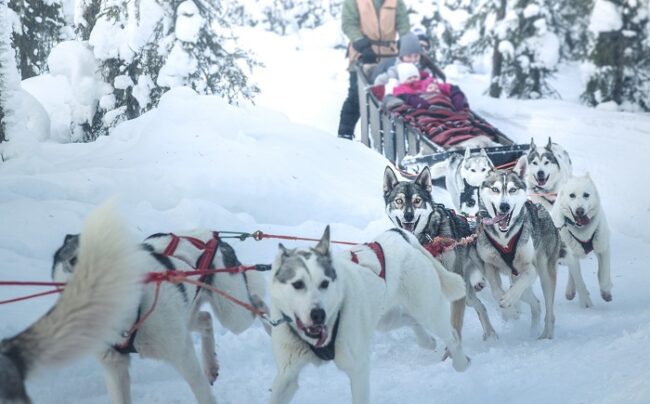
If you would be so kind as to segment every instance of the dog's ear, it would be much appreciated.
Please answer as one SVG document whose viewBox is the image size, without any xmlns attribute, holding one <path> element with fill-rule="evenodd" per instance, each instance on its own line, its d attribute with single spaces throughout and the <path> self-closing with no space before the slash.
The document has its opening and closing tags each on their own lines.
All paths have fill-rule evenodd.
<svg viewBox="0 0 650 404">
<path fill-rule="evenodd" d="M 530 148 L 530 150 L 531 152 L 535 150 L 536 148 L 535 141 L 534 143 L 534 138 L 531 137 Z"/>
<path fill-rule="evenodd" d="M 419 173 L 415 181 L 415 183 L 422 187 L 422 188 L 426 190 L 426 192 L 431 193 L 432 189 L 432 183 L 431 174 L 428 166 L 427 166 Z"/>
<path fill-rule="evenodd" d="M 471 154 L 470 148 L 469 147 L 465 149 L 464 158 L 466 159 L 470 158 Z"/>
<path fill-rule="evenodd" d="M 521 179 L 525 179 L 525 175 L 528 167 L 528 163 L 526 155 L 522 155 L 517 161 L 516 165 L 513 168 L 513 172 L 518 175 Z"/>
<path fill-rule="evenodd" d="M 328 255 L 329 253 L 330 241 L 330 227 L 331 226 L 327 225 L 321 238 L 321 239 L 315 249 L 319 254 L 324 255 Z"/>
<path fill-rule="evenodd" d="M 395 187 L 399 182 L 398 178 L 393 170 L 390 166 L 386 166 L 384 174 L 383 189 L 385 196 L 389 194 Z"/>
<path fill-rule="evenodd" d="M 484 148 L 481 148 L 480 155 L 485 158 L 486 158 L 487 161 L 491 171 L 494 170 L 494 165 L 491 159 Z"/>
<path fill-rule="evenodd" d="M 551 151 L 552 149 L 552 141 L 550 136 L 548 139 L 548 142 L 546 146 L 545 145 L 546 150 Z"/>
<path fill-rule="evenodd" d="M 288 253 L 288 249 L 281 243 L 279 243 L 278 246 L 279 249 L 282 253 L 283 258 L 284 257 L 289 255 Z"/>
</svg>

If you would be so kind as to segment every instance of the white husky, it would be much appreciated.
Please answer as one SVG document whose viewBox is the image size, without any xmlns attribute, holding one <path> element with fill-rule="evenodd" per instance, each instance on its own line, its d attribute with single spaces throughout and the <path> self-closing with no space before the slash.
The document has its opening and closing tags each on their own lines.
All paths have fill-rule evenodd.
<svg viewBox="0 0 650 404">
<path fill-rule="evenodd" d="M 524 170 L 530 200 L 541 205 L 550 212 L 560 190 L 563 185 L 572 174 L 572 162 L 567 152 L 558 143 L 552 143 L 550 136 L 545 147 L 541 148 L 537 147 L 533 139 L 531 139 L 530 149 L 526 155 L 521 157 L 517 163 L 514 171 Z"/>
<path fill-rule="evenodd" d="M 440 163 L 434 164 L 431 168 L 431 175 L 433 179 L 445 176 L 445 186 L 450 195 L 454 207 L 456 211 L 464 215 L 475 216 L 479 210 L 478 201 L 478 190 L 482 183 L 491 171 L 494 170 L 494 165 L 483 148 L 477 153 L 472 153 L 468 147 L 463 155 L 456 153 L 452 153 L 448 159 Z"/>
<path fill-rule="evenodd" d="M 574 298 L 577 290 L 580 303 L 583 307 L 591 307 L 592 303 L 581 274 L 579 259 L 584 257 L 593 251 L 597 255 L 598 265 L 598 277 L 602 299 L 608 302 L 612 300 L 612 284 L 610 272 L 610 255 L 609 232 L 606 218 L 600 204 L 599 195 L 591 177 L 588 175 L 569 178 L 561 190 L 553 207 L 552 216 L 555 226 L 560 229 L 560 235 L 565 246 L 568 250 L 564 259 L 570 270 L 570 274 L 566 289 L 566 297 L 570 300 Z"/>
<path fill-rule="evenodd" d="M 54 307 L 32 325 L 17 335 L 0 341 L 0 402 L 5 403 L 25 404 L 30 402 L 23 383 L 37 368 L 59 366 L 81 357 L 105 349 L 106 343 L 120 338 L 121 325 L 138 307 L 142 288 L 141 275 L 136 268 L 144 268 L 144 255 L 131 238 L 121 220 L 114 215 L 110 207 L 104 206 L 89 216 L 84 225 L 80 241 L 80 247 L 76 266 L 77 270 Z"/>
<path fill-rule="evenodd" d="M 134 324 L 144 320 L 136 331 L 126 338 L 122 336 L 109 340 L 99 359 L 104 368 L 108 391 L 114 403 L 131 403 L 129 374 L 130 354 L 139 352 L 140 356 L 162 360 L 173 366 L 186 379 L 198 403 L 216 403 L 210 384 L 218 377 L 219 368 L 216 358 L 212 317 L 208 312 L 200 310 L 203 303 L 209 303 L 223 326 L 237 334 L 245 330 L 253 323 L 255 316 L 244 308 L 229 301 L 209 289 L 214 286 L 241 301 L 263 308 L 262 298 L 264 294 L 265 283 L 262 275 L 256 272 L 246 273 L 221 273 L 208 275 L 199 280 L 208 287 L 200 287 L 186 283 L 172 284 L 165 282 L 161 285 L 158 299 L 155 284 L 145 285 L 139 297 L 139 306 L 134 307 L 120 326 L 125 331 L 131 330 Z M 188 271 L 198 267 L 206 269 L 238 266 L 239 262 L 230 246 L 218 239 L 212 231 L 195 230 L 179 236 L 169 233 L 160 233 L 149 237 L 141 246 L 140 264 L 128 262 L 123 265 L 135 271 L 143 270 L 161 272 L 168 270 Z M 84 247 L 78 243 L 79 236 L 67 235 L 63 245 L 55 254 L 53 268 L 53 279 L 65 280 L 75 272 L 79 261 L 78 252 Z M 190 331 L 200 331 L 201 339 L 203 370 L 197 359 Z M 153 308 L 149 316 L 143 317 Z"/>
<path fill-rule="evenodd" d="M 301 370 L 308 363 L 320 364 L 324 360 L 332 360 L 350 379 L 353 404 L 369 403 L 369 363 L 371 337 L 376 327 L 389 328 L 399 325 L 410 325 L 442 339 L 451 355 L 454 368 L 459 371 L 466 369 L 469 363 L 457 335 L 450 325 L 449 302 L 462 298 L 465 293 L 465 283 L 461 277 L 448 271 L 424 250 L 413 236 L 399 229 L 393 229 L 383 233 L 372 243 L 356 246 L 349 250 L 334 254 L 330 250 L 330 235 L 328 226 L 316 248 L 286 249 L 282 244 L 272 267 L 270 290 L 272 315 L 288 322 L 272 330 L 272 342 L 277 371 L 272 388 L 271 403 L 289 403 L 298 388 L 298 377 Z"/>
</svg>

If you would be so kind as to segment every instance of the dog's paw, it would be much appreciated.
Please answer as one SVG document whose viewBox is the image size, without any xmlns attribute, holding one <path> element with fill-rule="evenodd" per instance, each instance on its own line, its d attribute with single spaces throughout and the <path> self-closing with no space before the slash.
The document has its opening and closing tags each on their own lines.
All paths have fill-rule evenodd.
<svg viewBox="0 0 650 404">
<path fill-rule="evenodd" d="M 416 335 L 416 342 L 419 347 L 430 350 L 435 350 L 437 345 L 435 338 L 427 335 L 418 335 L 420 334 Z"/>
<path fill-rule="evenodd" d="M 476 292 L 480 291 L 484 289 L 486 285 L 486 281 L 485 279 L 479 271 L 473 271 L 470 276 L 470 283 Z"/>
<path fill-rule="evenodd" d="M 607 291 L 601 290 L 601 296 L 603 300 L 607 302 L 611 302 L 613 297 L 612 296 L 611 291 Z"/>
<path fill-rule="evenodd" d="M 500 310 L 502 318 L 506 321 L 519 319 L 520 315 L 518 304 L 514 306 L 505 307 L 501 307 L 501 310 Z"/>
<path fill-rule="evenodd" d="M 593 304 L 589 296 L 588 295 L 584 298 L 581 298 L 580 301 L 580 306 L 583 308 L 588 308 L 593 307 Z"/>
<path fill-rule="evenodd" d="M 576 291 L 575 288 L 571 289 L 567 287 L 567 288 L 565 292 L 565 298 L 570 301 L 574 299 L 576 295 Z"/>
<path fill-rule="evenodd" d="M 471 362 L 470 358 L 468 356 L 462 355 L 461 354 L 460 358 L 452 358 L 452 365 L 456 371 L 461 372 L 465 371 L 469 366 Z"/>
<path fill-rule="evenodd" d="M 545 329 L 544 330 L 540 336 L 539 335 L 538 340 L 547 339 L 552 339 L 553 337 L 553 331 Z"/>
<path fill-rule="evenodd" d="M 486 341 L 496 341 L 499 339 L 498 334 L 493 330 L 491 330 L 483 334 L 483 340 Z"/>
<path fill-rule="evenodd" d="M 209 363 L 205 363 L 204 371 L 208 380 L 211 385 L 213 385 L 219 375 L 219 366 L 217 361 L 215 357 L 214 360 Z"/>
</svg>

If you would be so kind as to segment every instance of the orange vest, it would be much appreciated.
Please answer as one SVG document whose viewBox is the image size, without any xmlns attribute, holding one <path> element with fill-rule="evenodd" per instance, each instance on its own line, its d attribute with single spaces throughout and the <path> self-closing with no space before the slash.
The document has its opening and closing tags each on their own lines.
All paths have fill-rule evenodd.
<svg viewBox="0 0 650 404">
<path fill-rule="evenodd" d="M 373 0 L 356 0 L 360 18 L 360 31 L 373 43 L 372 47 L 375 53 L 380 57 L 390 57 L 397 55 L 396 28 L 396 8 L 397 0 L 386 0 L 381 7 L 378 16 L 375 8 Z M 350 44 L 348 48 L 348 56 L 351 64 L 358 59 L 359 53 Z"/>
</svg>

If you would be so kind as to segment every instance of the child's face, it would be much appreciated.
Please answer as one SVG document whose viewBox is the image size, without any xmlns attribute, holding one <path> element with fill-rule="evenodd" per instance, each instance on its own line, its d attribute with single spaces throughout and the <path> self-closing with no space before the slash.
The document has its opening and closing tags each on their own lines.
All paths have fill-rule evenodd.
<svg viewBox="0 0 650 404">
<path fill-rule="evenodd" d="M 419 77 L 414 75 L 415 76 L 411 76 L 404 81 L 404 83 L 412 83 L 419 80 Z"/>
<path fill-rule="evenodd" d="M 407 63 L 415 63 L 415 64 L 419 63 L 420 58 L 420 54 L 416 53 L 412 54 L 411 54 L 403 56 L 400 58 L 402 62 Z"/>
</svg>

